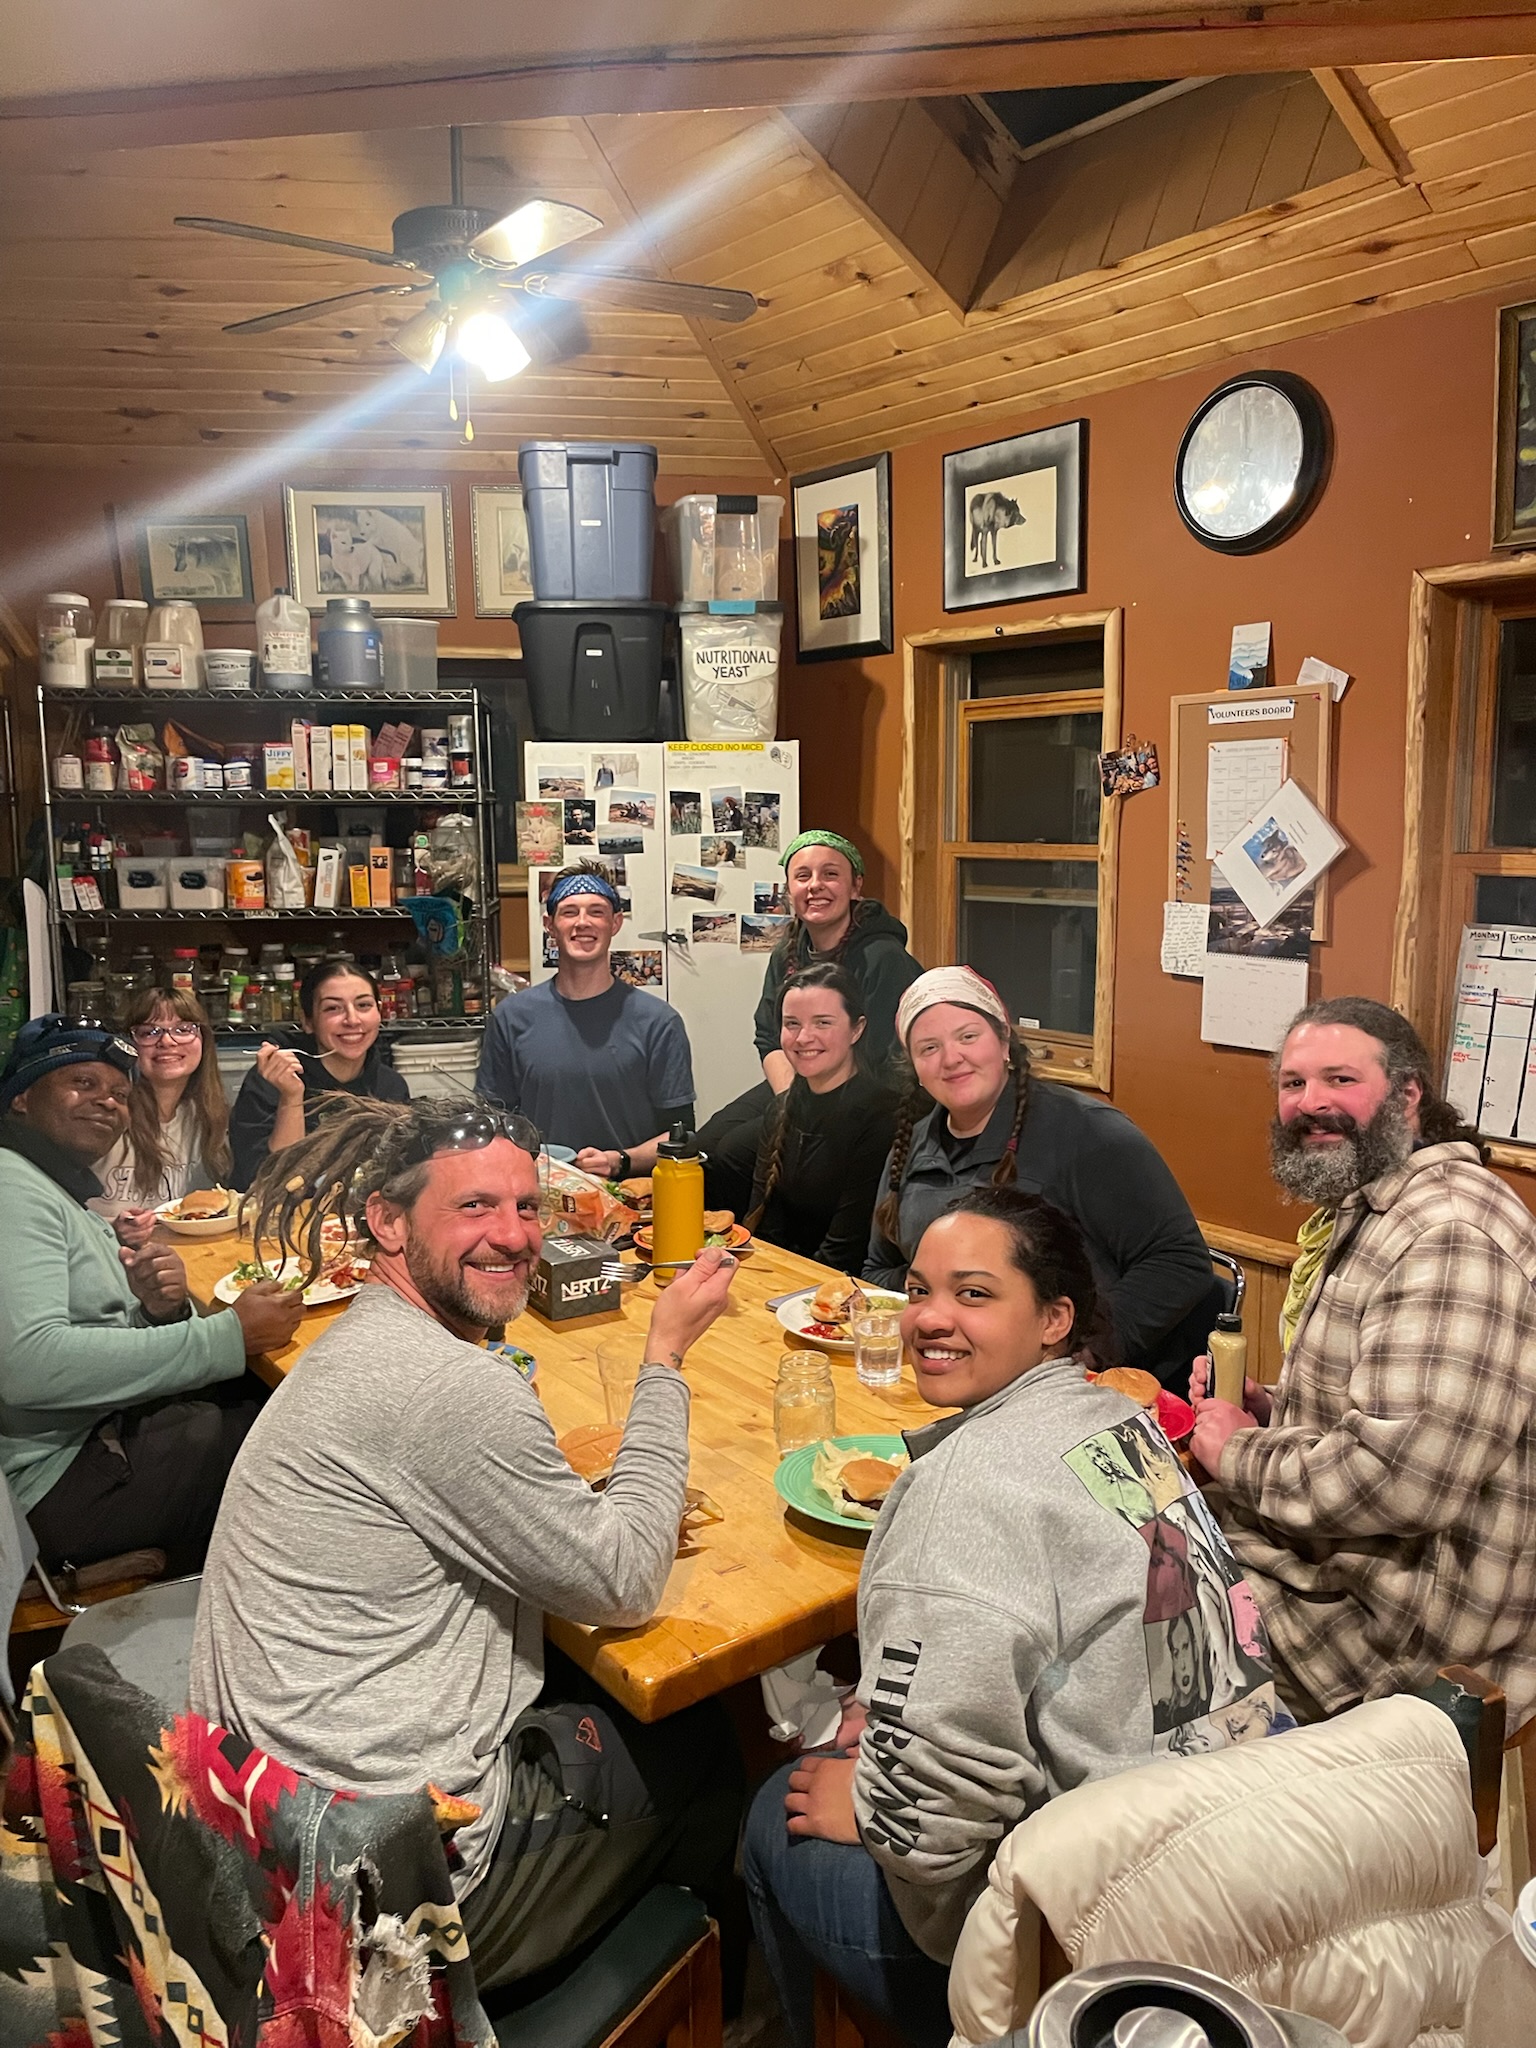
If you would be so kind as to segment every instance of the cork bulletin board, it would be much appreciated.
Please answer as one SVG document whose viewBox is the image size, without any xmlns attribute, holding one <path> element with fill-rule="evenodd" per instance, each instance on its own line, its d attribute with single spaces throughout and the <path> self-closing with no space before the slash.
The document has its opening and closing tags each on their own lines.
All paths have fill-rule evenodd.
<svg viewBox="0 0 1536 2048">
<path fill-rule="evenodd" d="M 1170 797 L 1168 901 L 1205 902 L 1210 898 L 1212 862 L 1206 857 L 1210 750 L 1213 743 L 1249 740 L 1284 740 L 1288 745 L 1287 776 L 1297 782 L 1325 816 L 1331 816 L 1332 738 L 1333 695 L 1327 682 L 1292 687 L 1177 696 L 1171 699 L 1168 771 Z M 1331 874 L 1325 874 L 1317 884 L 1312 939 L 1325 942 L 1329 931 Z"/>
</svg>

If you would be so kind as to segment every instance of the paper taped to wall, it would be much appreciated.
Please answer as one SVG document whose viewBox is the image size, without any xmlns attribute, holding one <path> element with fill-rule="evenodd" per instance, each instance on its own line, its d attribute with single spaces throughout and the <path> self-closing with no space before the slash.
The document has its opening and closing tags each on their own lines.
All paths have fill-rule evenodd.
<svg viewBox="0 0 1536 2048">
<path fill-rule="evenodd" d="M 1163 928 L 1160 962 L 1163 973 L 1199 978 L 1204 972 L 1210 907 L 1207 903 L 1165 902 L 1163 909 Z"/>
<path fill-rule="evenodd" d="M 1291 1020 L 1307 1001 L 1309 968 L 1307 962 L 1215 954 L 1206 955 L 1201 1024 L 1201 1039 L 1218 1045 L 1277 1051 Z"/>
</svg>

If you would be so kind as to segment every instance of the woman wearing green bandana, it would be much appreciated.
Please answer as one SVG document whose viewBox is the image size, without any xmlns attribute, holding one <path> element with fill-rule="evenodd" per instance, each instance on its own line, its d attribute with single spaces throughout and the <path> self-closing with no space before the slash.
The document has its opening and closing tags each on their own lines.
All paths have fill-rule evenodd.
<svg viewBox="0 0 1536 2048">
<path fill-rule="evenodd" d="M 878 901 L 864 896 L 864 858 L 854 842 L 825 827 L 800 832 L 781 856 L 792 920 L 767 962 L 762 993 L 754 1018 L 754 1039 L 766 1081 L 717 1112 L 702 1132 L 709 1205 L 742 1212 L 750 1202 L 754 1166 L 763 1120 L 775 1097 L 787 1090 L 795 1074 L 780 1045 L 782 995 L 786 982 L 811 962 L 843 966 L 859 985 L 867 1018 L 864 1042 L 871 1072 L 883 1071 L 897 1045 L 895 1019 L 901 995 L 923 970 L 906 948 L 907 928 Z"/>
</svg>

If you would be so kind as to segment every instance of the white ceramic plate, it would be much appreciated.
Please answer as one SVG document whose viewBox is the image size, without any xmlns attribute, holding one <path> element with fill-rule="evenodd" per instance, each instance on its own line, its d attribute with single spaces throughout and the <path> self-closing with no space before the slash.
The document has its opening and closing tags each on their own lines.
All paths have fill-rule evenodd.
<svg viewBox="0 0 1536 2048">
<path fill-rule="evenodd" d="M 845 1339 L 834 1339 L 818 1334 L 810 1327 L 815 1321 L 811 1306 L 816 1290 L 810 1289 L 782 1301 L 774 1312 L 777 1319 L 786 1330 L 829 1352 L 853 1356 L 855 1345 L 851 1335 Z M 867 1291 L 871 1308 L 889 1307 L 892 1311 L 905 1310 L 908 1297 L 877 1289 Z"/>
<path fill-rule="evenodd" d="M 361 1282 L 339 1288 L 322 1279 L 305 1290 L 303 1298 L 306 1307 L 316 1307 L 347 1300 L 359 1291 Z M 233 1270 L 217 1282 L 213 1290 L 216 1299 L 228 1305 L 234 1305 L 245 1290 L 237 1282 Z M 272 1270 L 272 1277 L 280 1280 L 286 1277 L 290 1267 L 285 1260 L 282 1265 Z"/>
<path fill-rule="evenodd" d="M 224 1215 L 206 1219 L 184 1219 L 170 1213 L 179 1207 L 179 1200 L 156 1207 L 154 1212 L 158 1220 L 173 1234 L 190 1239 L 213 1238 L 235 1232 L 239 1223 L 237 1198 L 231 1210 Z"/>
</svg>

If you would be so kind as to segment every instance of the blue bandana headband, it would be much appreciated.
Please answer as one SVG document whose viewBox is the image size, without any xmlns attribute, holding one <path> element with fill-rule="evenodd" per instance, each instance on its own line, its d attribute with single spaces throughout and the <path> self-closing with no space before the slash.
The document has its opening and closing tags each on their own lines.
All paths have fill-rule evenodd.
<svg viewBox="0 0 1536 2048">
<path fill-rule="evenodd" d="M 579 894 L 594 894 L 606 899 L 616 914 L 623 911 L 616 887 L 603 876 L 583 871 L 562 877 L 553 884 L 546 899 L 546 912 L 551 915 L 558 905 L 569 897 Z"/>
</svg>

